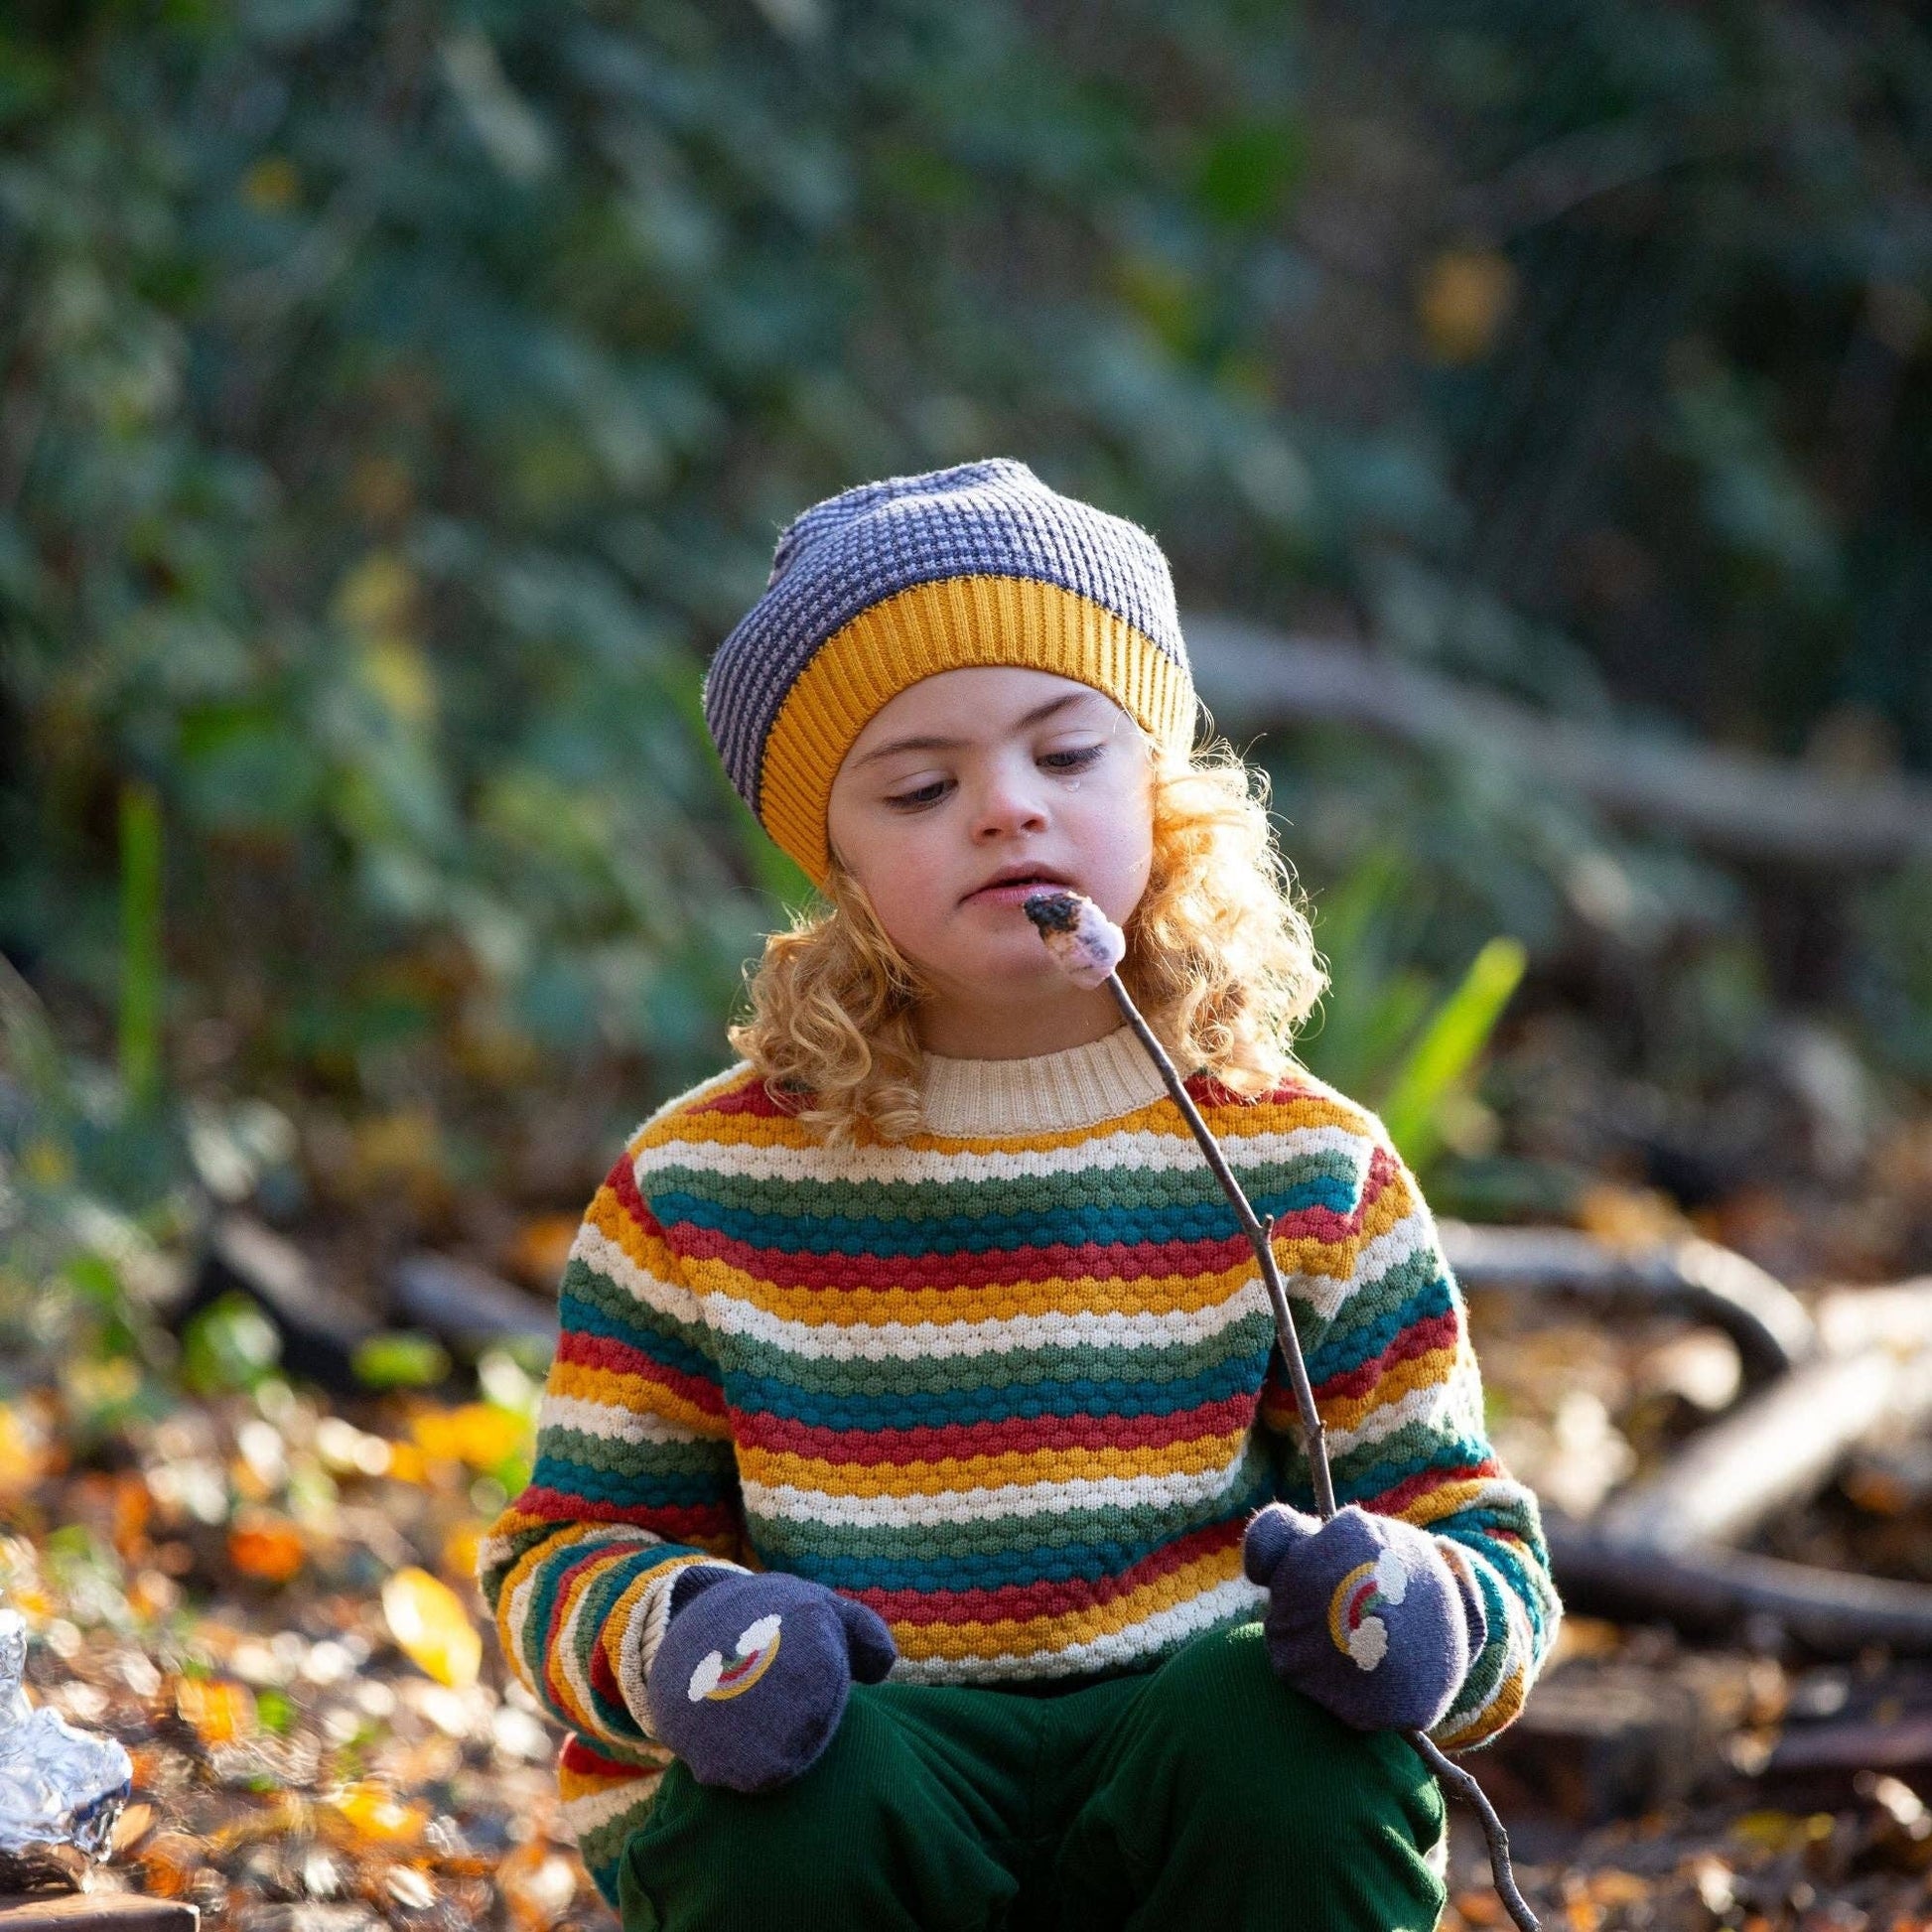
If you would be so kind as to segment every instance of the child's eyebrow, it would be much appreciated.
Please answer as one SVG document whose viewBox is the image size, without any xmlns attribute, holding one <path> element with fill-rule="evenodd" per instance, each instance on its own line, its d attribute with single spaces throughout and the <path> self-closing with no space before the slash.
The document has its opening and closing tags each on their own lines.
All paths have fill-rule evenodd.
<svg viewBox="0 0 1932 1932">
<path fill-rule="evenodd" d="M 929 735 L 899 738 L 875 749 L 856 761 L 861 766 L 900 752 L 960 749 L 972 741 Z M 1032 710 L 1016 721 L 1013 729 L 1018 730 L 1035 725 L 1069 705 L 1082 703 L 1088 696 L 1100 694 L 1082 691 L 1066 693 Z"/>
</svg>

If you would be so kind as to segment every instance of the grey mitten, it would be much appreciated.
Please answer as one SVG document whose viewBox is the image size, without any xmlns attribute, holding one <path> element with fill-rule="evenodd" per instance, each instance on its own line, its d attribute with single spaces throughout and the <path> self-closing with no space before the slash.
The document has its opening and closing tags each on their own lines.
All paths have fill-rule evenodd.
<svg viewBox="0 0 1932 1932">
<path fill-rule="evenodd" d="M 681 1572 L 672 1586 L 669 1618 L 644 1682 L 656 1736 L 684 1762 L 698 1782 L 755 1793 L 785 1782 L 809 1768 L 836 1732 L 853 1679 L 870 1683 L 884 1679 L 897 1656 L 888 1625 L 870 1608 L 808 1580 L 780 1573 L 746 1573 L 700 1564 Z"/>
<path fill-rule="evenodd" d="M 1270 1589 L 1264 1626 L 1271 1662 L 1278 1675 L 1357 1729 L 1429 1728 L 1445 1716 L 1487 1632 L 1482 1608 L 1464 1588 L 1434 1538 L 1411 1524 L 1349 1504 L 1327 1522 L 1277 1502 L 1257 1513 L 1244 1535 L 1244 1567 L 1250 1580 Z"/>
</svg>

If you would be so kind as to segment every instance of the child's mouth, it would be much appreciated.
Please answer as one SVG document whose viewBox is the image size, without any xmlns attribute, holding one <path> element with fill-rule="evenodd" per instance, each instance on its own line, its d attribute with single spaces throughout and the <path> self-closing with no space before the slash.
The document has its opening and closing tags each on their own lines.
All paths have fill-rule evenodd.
<svg viewBox="0 0 1932 1932">
<path fill-rule="evenodd" d="M 1033 894 L 1067 890 L 1063 882 L 1035 875 L 1002 882 L 982 888 L 968 896 L 967 902 L 992 902 L 1018 904 Z"/>
</svg>

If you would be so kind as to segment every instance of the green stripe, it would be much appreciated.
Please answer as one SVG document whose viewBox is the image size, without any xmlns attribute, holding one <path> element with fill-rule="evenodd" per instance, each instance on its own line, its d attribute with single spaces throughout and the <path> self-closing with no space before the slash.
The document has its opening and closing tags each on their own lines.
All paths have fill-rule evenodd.
<svg viewBox="0 0 1932 1932">
<path fill-rule="evenodd" d="M 785 1379 L 803 1393 L 849 1396 L 951 1393 L 1089 1380 L 1152 1386 L 1180 1380 L 1264 1350 L 1273 1332 L 1272 1317 L 1259 1310 L 1236 1320 L 1217 1335 L 1176 1347 L 1092 1346 L 997 1351 L 948 1357 L 898 1356 L 886 1360 L 812 1358 L 796 1354 L 776 1344 L 733 1335 L 719 1348 L 726 1372 Z"/>
<path fill-rule="evenodd" d="M 1101 1184 L 1110 1208 L 1182 1207 L 1225 1203 L 1225 1196 L 1205 1163 L 1165 1173 L 1102 1165 L 1074 1173 L 1010 1177 L 906 1180 L 780 1177 L 744 1173 L 720 1173 L 674 1164 L 654 1169 L 646 1175 L 650 1196 L 688 1192 L 733 1210 L 769 1215 L 869 1217 L 910 1222 L 957 1217 L 981 1200 L 987 1212 L 1012 1212 L 1016 1195 L 1029 1212 L 1091 1206 Z M 1325 1152 L 1281 1162 L 1243 1164 L 1232 1150 L 1229 1163 L 1249 1194 L 1281 1192 L 1324 1178 L 1340 1179 L 1350 1190 L 1359 1185 L 1362 1166 L 1341 1153 Z"/>
<path fill-rule="evenodd" d="M 712 1439 L 676 1444 L 615 1442 L 566 1427 L 548 1426 L 540 1434 L 537 1447 L 540 1460 L 547 1457 L 618 1473 L 634 1473 L 639 1479 L 666 1472 L 726 1480 L 736 1477 L 735 1455 L 730 1442 Z"/>
<path fill-rule="evenodd" d="M 643 1302 L 621 1284 L 580 1256 L 569 1261 L 560 1285 L 560 1296 L 574 1296 L 619 1326 L 634 1333 L 641 1343 L 653 1336 L 669 1336 L 699 1355 L 709 1357 L 713 1352 L 713 1333 L 702 1323 L 686 1323 Z"/>
</svg>

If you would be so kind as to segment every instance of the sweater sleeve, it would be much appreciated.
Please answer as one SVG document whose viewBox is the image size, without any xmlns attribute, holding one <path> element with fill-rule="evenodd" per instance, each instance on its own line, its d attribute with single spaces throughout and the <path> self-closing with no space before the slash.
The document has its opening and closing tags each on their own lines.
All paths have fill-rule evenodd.
<svg viewBox="0 0 1932 1932">
<path fill-rule="evenodd" d="M 1555 1637 L 1561 1613 L 1534 1493 L 1506 1473 L 1486 1438 L 1479 1371 L 1468 1333 L 1466 1308 L 1416 1180 L 1375 1116 L 1363 1114 L 1366 1159 L 1359 1198 L 1333 1228 L 1278 1233 L 1275 1248 L 1291 1296 L 1327 1444 L 1337 1501 L 1394 1516 L 1432 1532 L 1462 1585 L 1482 1603 L 1488 1633 L 1450 1707 L 1430 1735 L 1445 1748 L 1465 1749 L 1491 1740 L 1518 1713 Z M 1263 1394 L 1262 1423 L 1281 1438 L 1277 1495 L 1301 1508 L 1313 1509 L 1312 1486 L 1292 1389 L 1278 1356 Z"/>
<path fill-rule="evenodd" d="M 643 1682 L 665 1622 L 671 1581 L 695 1561 L 733 1563 L 742 1550 L 743 1506 L 721 1382 L 698 1301 L 681 1279 L 678 1262 L 634 1175 L 635 1141 L 596 1192 L 574 1242 L 560 1289 L 560 1338 L 541 1404 L 532 1478 L 492 1525 L 480 1550 L 479 1578 L 508 1663 L 554 1719 L 609 1758 L 652 1763 Z"/>
</svg>

